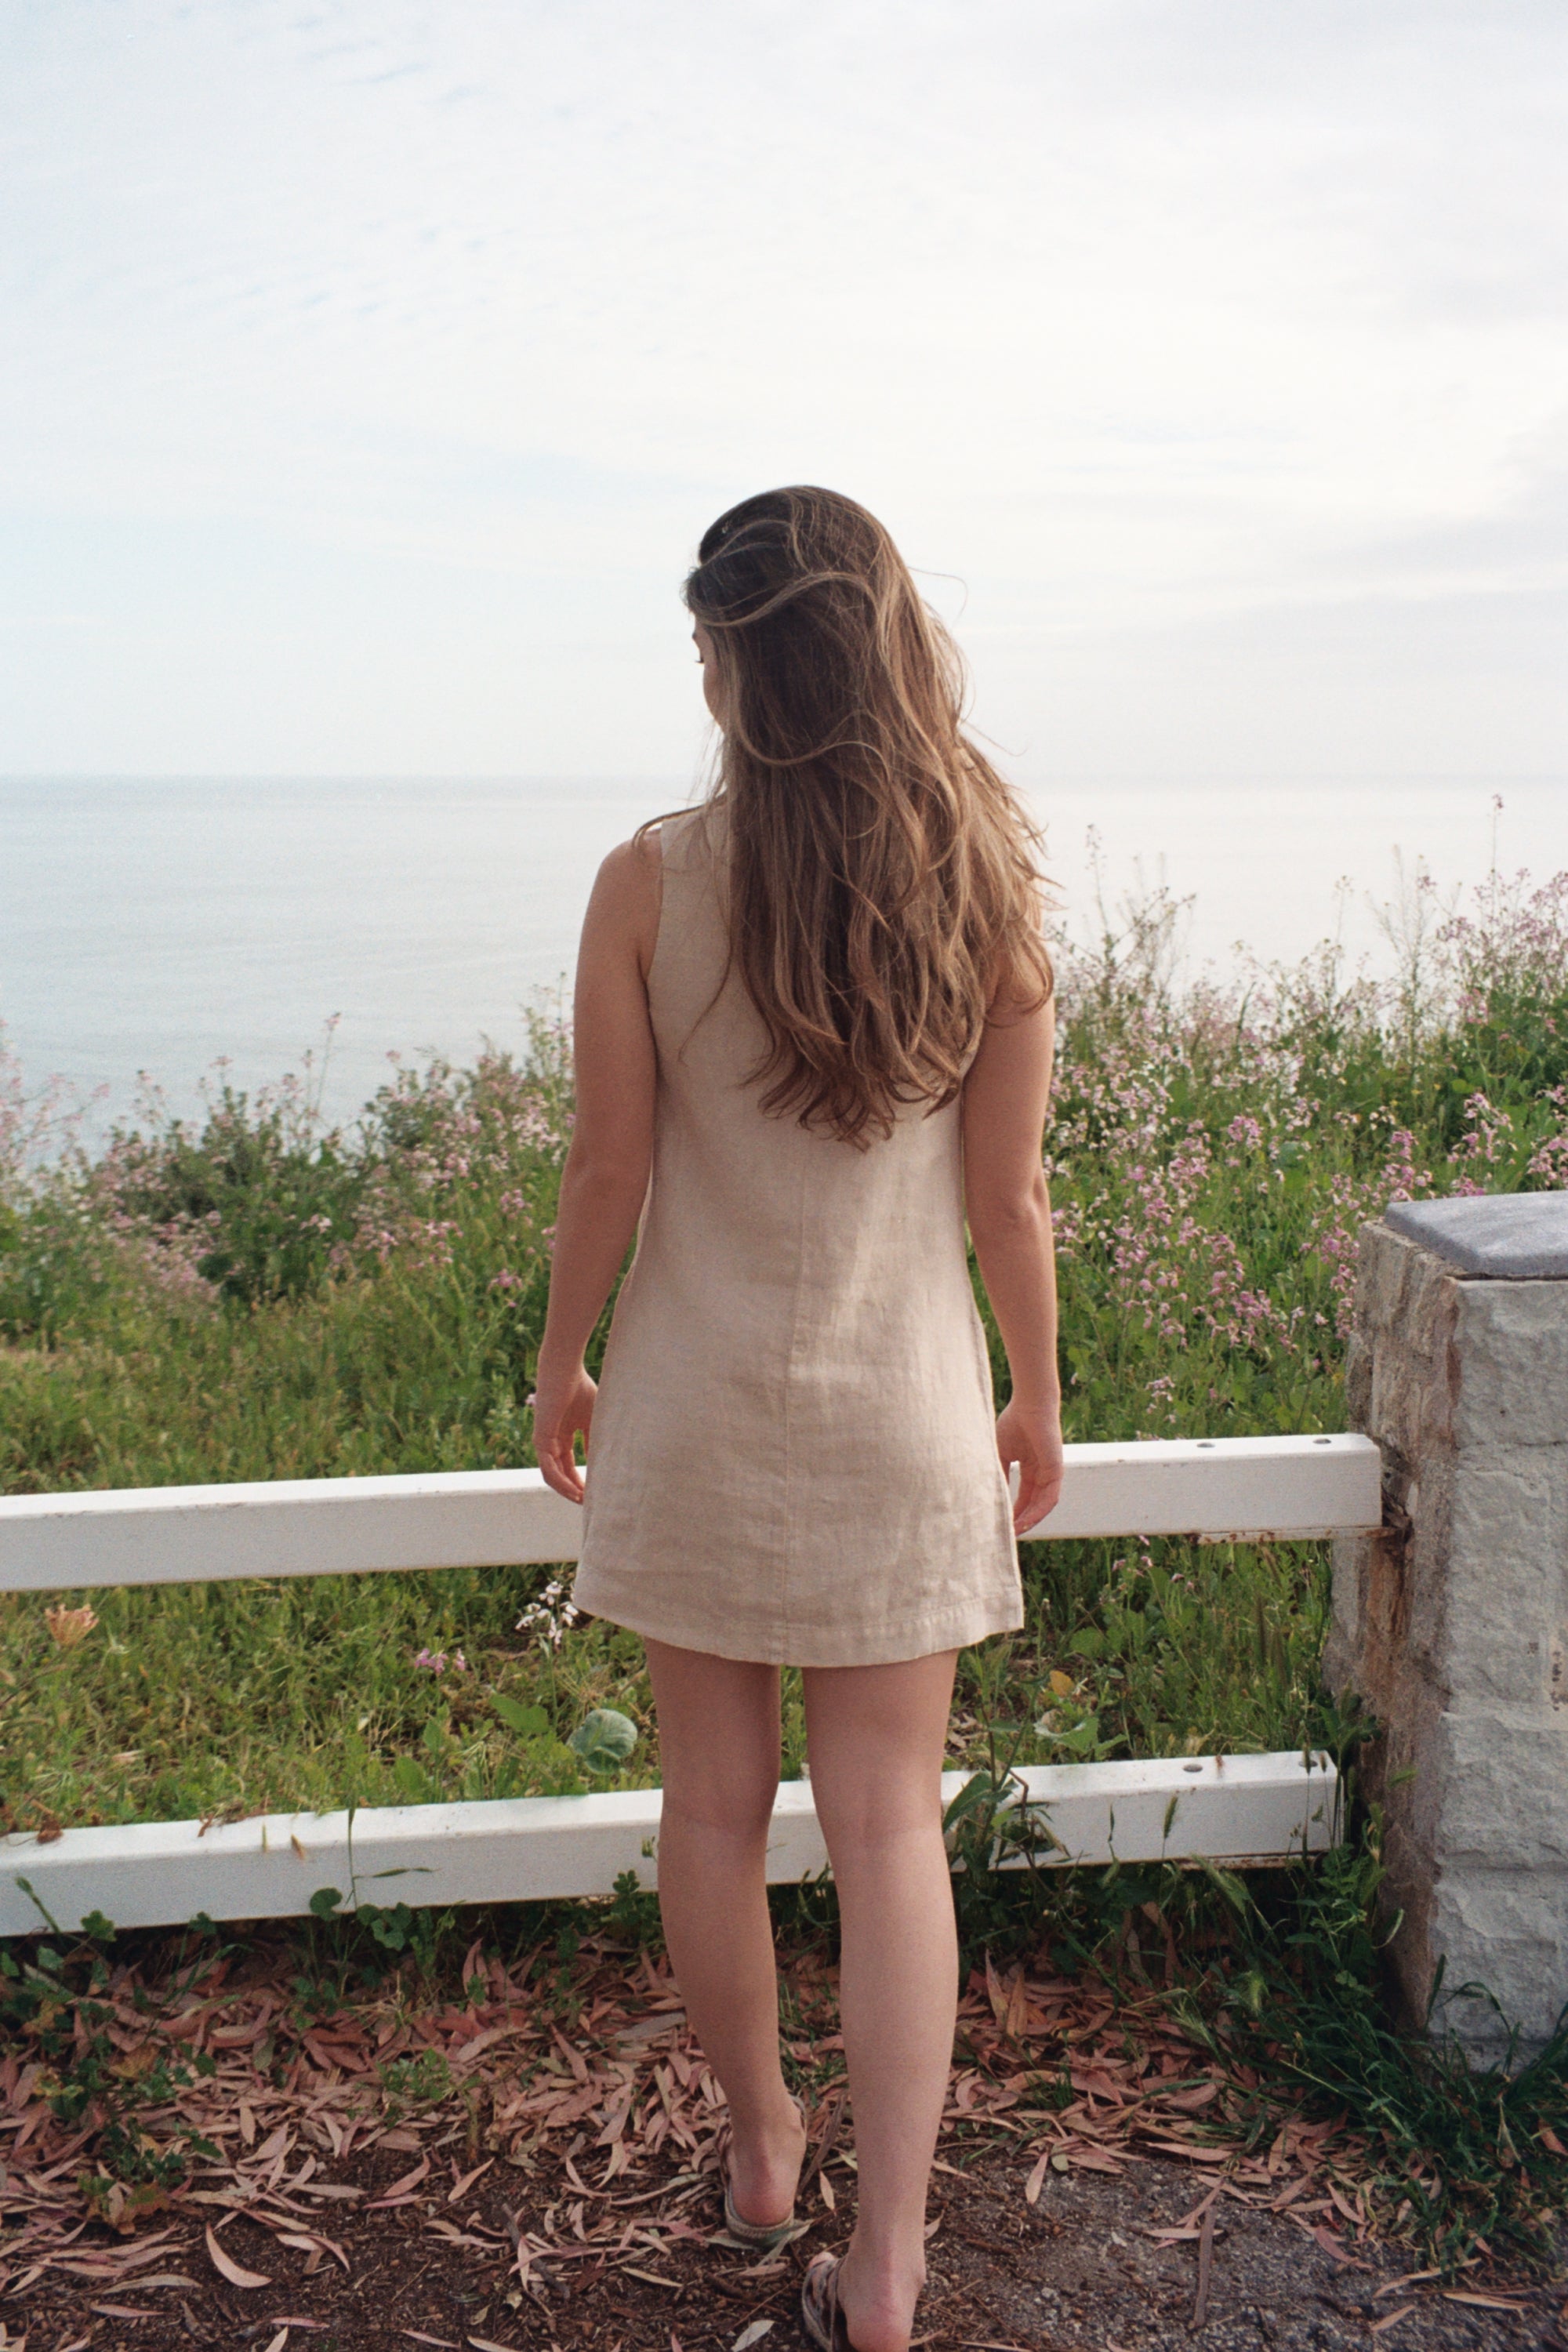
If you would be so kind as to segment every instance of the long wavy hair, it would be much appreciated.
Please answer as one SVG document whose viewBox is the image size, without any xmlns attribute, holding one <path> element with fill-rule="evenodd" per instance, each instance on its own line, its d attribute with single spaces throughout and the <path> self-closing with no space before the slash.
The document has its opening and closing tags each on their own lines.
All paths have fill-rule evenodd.
<svg viewBox="0 0 1568 2352">
<path fill-rule="evenodd" d="M 957 646 L 920 595 L 887 530 L 852 499 L 809 485 L 767 491 L 730 509 L 706 531 L 684 592 L 689 610 L 711 637 L 721 699 L 722 741 L 713 798 L 728 814 L 730 953 L 770 1041 L 751 1079 L 767 1082 L 762 1107 L 862 1148 L 891 1132 L 900 1105 L 945 1106 L 957 1096 L 998 985 L 1015 1004 L 1039 1006 L 1051 993 L 1036 830 L 1011 788 L 963 730 L 964 674 Z"/>
</svg>

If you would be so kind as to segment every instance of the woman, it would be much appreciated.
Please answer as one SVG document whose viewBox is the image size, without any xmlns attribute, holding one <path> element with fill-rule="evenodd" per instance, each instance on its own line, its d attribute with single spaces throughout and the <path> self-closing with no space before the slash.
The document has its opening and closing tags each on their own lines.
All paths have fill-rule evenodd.
<svg viewBox="0 0 1568 2352">
<path fill-rule="evenodd" d="M 924 2202 L 950 2063 L 957 1991 L 953 1918 L 939 1787 L 957 1650 L 1023 1622 L 1015 1539 L 1053 1507 L 1062 1480 L 1051 1229 L 1041 1154 L 1054 1030 L 1031 829 L 1004 782 L 961 731 L 959 658 L 881 526 L 847 498 L 799 487 L 746 500 L 709 530 L 686 589 L 709 707 L 723 739 L 716 787 L 703 806 L 643 831 L 605 861 L 585 919 L 575 992 L 577 1120 L 564 1173 L 535 1405 L 538 1460 L 556 1492 L 584 1501 L 574 1440 L 592 1441 L 576 1601 L 645 1637 L 665 1777 L 658 1884 L 668 1948 L 691 2022 L 728 2099 L 727 2222 L 754 2245 L 784 2242 L 805 2144 L 805 2118 L 783 2083 L 764 1856 L 779 1769 L 779 1667 L 802 1667 L 812 1782 L 841 1907 L 840 2004 L 858 2151 L 858 2220 L 843 2260 L 818 2255 L 802 2290 L 806 2331 L 818 2345 L 905 2352 L 923 2279 Z M 997 1421 L 965 1252 L 965 1219 L 1008 1355 L 1012 1397 Z M 583 1353 L 636 1228 L 597 1393 Z"/>
</svg>

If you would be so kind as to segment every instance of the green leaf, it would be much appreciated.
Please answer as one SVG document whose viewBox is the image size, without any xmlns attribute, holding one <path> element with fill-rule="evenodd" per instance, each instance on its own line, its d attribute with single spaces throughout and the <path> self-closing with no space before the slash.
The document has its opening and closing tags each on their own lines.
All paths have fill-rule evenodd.
<svg viewBox="0 0 1568 2352">
<path fill-rule="evenodd" d="M 543 1737 L 549 1733 L 551 1725 L 547 1710 L 537 1705 L 524 1705 L 504 1695 L 496 1694 L 491 1696 L 492 1711 L 505 1726 L 521 1738 L 529 1739 Z"/>
<path fill-rule="evenodd" d="M 333 1887 L 321 1887 L 310 1897 L 309 1910 L 317 1918 L 326 1920 L 331 1918 L 343 1900 L 341 1891 Z"/>
<path fill-rule="evenodd" d="M 430 1778 L 415 1759 L 409 1756 L 398 1756 L 393 1763 L 393 1777 L 399 1792 L 408 1802 L 416 1804 L 430 1801 L 433 1784 Z"/>
<path fill-rule="evenodd" d="M 996 1784 L 987 1771 L 976 1770 L 963 1785 L 947 1806 L 942 1818 L 943 1832 L 952 1830 L 971 1813 L 988 1803 L 994 1803 L 998 1794 Z"/>
</svg>

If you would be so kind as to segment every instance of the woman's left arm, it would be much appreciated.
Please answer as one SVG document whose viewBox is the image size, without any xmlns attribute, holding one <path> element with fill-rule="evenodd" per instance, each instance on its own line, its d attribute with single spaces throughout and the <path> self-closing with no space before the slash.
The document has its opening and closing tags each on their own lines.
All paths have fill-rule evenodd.
<svg viewBox="0 0 1568 2352">
<path fill-rule="evenodd" d="M 574 995 L 575 1123 L 561 1184 L 546 1323 L 537 1366 L 534 1407 L 535 1446 L 543 1477 L 553 1490 L 580 1504 L 584 1486 L 575 1457 L 576 1436 L 588 1440 L 596 1390 L 584 1367 L 584 1353 L 629 1244 L 647 1192 L 651 1164 L 657 1061 L 646 983 L 658 934 L 661 873 L 658 838 L 645 835 L 614 850 L 600 867 L 584 924 Z"/>
</svg>

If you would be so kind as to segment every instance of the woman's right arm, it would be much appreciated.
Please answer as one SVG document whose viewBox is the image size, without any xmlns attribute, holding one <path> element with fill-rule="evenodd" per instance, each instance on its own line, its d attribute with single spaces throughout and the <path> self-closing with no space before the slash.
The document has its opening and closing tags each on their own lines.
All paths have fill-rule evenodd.
<svg viewBox="0 0 1568 2352">
<path fill-rule="evenodd" d="M 658 929 L 662 870 L 658 840 L 644 835 L 611 853 L 600 869 L 585 918 L 577 970 L 574 1011 L 575 1121 L 561 1184 L 546 1322 L 538 1360 L 534 1415 L 535 1450 L 546 1484 L 571 1500 L 582 1502 L 584 1486 L 575 1457 L 576 1439 L 588 1439 L 596 1389 L 584 1364 L 584 1349 L 619 1271 L 647 1193 L 652 1154 L 657 1058 L 647 997 L 647 980 Z"/>
<path fill-rule="evenodd" d="M 1019 1488 L 1014 1510 L 1015 1530 L 1025 1534 L 1048 1514 L 1059 1498 L 1063 1474 L 1059 1376 L 1057 1359 L 1057 1300 L 1051 1211 L 1042 1161 L 1044 1129 L 1048 1109 L 1055 1029 L 1053 1003 L 1021 1011 L 1005 989 L 992 1006 L 963 1095 L 965 1210 L 979 1266 L 1007 1356 L 1013 1393 L 997 1422 L 997 1444 L 1005 1468 L 1019 1467 Z"/>
</svg>

